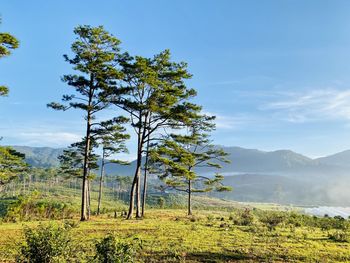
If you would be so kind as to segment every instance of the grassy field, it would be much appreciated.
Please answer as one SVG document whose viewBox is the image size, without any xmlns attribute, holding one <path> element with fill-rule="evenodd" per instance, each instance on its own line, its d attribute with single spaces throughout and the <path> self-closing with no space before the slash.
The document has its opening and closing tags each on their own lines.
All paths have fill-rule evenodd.
<svg viewBox="0 0 350 263">
<path fill-rule="evenodd" d="M 341 262 L 350 261 L 350 244 L 346 242 L 336 242 L 328 238 L 329 232 L 334 230 L 323 230 L 317 227 L 295 227 L 285 223 L 270 231 L 265 226 L 258 222 L 248 226 L 242 226 L 234 224 L 231 217 L 232 212 L 196 210 L 193 217 L 185 216 L 185 210 L 161 210 L 153 209 L 148 211 L 146 218 L 142 220 L 126 220 L 120 217 L 115 219 L 112 214 L 107 214 L 100 217 L 93 217 L 91 221 L 80 223 L 74 229 L 74 235 L 79 243 L 85 243 L 87 247 L 92 247 L 94 242 L 110 232 L 114 232 L 122 238 L 133 236 L 141 238 L 143 245 L 137 256 L 137 262 L 234 262 L 238 261 L 251 262 Z M 24 225 L 34 228 L 39 222 L 26 222 L 22 223 L 1 223 L 0 228 L 0 262 L 13 262 L 16 249 L 16 244 L 22 240 L 23 236 L 22 230 Z"/>
</svg>

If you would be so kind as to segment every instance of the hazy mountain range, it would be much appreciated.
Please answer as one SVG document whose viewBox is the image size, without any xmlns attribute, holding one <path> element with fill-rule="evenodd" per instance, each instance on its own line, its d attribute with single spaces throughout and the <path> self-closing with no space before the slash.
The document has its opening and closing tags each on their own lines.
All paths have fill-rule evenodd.
<svg viewBox="0 0 350 263">
<path fill-rule="evenodd" d="M 234 187 L 234 191 L 229 193 L 224 193 L 218 196 L 243 201 L 275 202 L 299 204 L 307 204 L 350 205 L 350 167 L 350 150 L 345 151 L 321 158 L 313 159 L 289 150 L 265 151 L 235 147 L 223 147 L 225 151 L 229 153 L 230 164 L 224 164 L 220 172 L 225 175 L 225 183 Z M 57 149 L 46 147 L 38 147 L 12 146 L 17 150 L 25 154 L 28 163 L 35 167 L 49 167 L 58 165 L 57 157 L 62 153 L 63 149 Z M 124 166 L 113 164 L 109 164 L 106 168 L 107 174 L 132 175 L 136 166 L 134 161 L 130 165 Z M 197 172 L 204 174 L 212 174 L 215 170 L 207 169 L 201 169 Z"/>
<path fill-rule="evenodd" d="M 301 177 L 313 175 L 323 176 L 338 175 L 347 175 L 350 167 L 350 150 L 345 151 L 328 156 L 315 159 L 299 154 L 289 150 L 264 151 L 253 149 L 247 149 L 239 147 L 221 147 L 229 154 L 230 164 L 224 164 L 220 172 L 226 174 L 230 175 L 238 173 L 271 174 L 301 176 Z M 63 152 L 64 149 L 45 147 L 11 146 L 17 150 L 25 154 L 27 162 L 34 167 L 50 167 L 59 165 L 57 157 Z M 107 173 L 112 174 L 133 175 L 135 165 L 133 161 L 130 165 L 124 166 L 113 164 L 108 165 L 107 169 Z M 200 173 L 210 173 L 216 170 L 206 169 L 201 169 Z"/>
</svg>

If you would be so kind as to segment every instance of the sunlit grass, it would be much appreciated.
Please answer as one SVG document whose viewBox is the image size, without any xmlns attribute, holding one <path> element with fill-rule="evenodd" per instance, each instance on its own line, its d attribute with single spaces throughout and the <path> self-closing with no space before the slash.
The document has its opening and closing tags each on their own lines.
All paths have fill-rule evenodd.
<svg viewBox="0 0 350 263">
<path fill-rule="evenodd" d="M 74 229 L 74 235 L 76 239 L 92 247 L 94 240 L 99 239 L 109 232 L 113 232 L 122 237 L 136 236 L 143 240 L 143 248 L 137 261 L 144 262 L 178 262 L 182 261 L 191 262 L 226 262 L 238 260 L 249 261 L 270 261 L 283 262 L 287 261 L 330 262 L 350 261 L 350 245 L 346 242 L 335 242 L 328 239 L 327 232 L 318 228 L 304 227 L 293 228 L 289 226 L 277 227 L 276 231 L 268 231 L 264 226 L 257 224 L 250 226 L 237 226 L 229 219 L 230 213 L 222 211 L 196 211 L 193 217 L 186 216 L 184 210 L 163 210 L 151 209 L 143 220 L 126 220 L 120 217 L 114 219 L 112 213 L 99 217 L 93 216 L 89 222 L 78 223 L 78 227 Z M 21 241 L 23 224 L 34 228 L 39 222 L 27 222 L 22 224 L 4 223 L 0 225 L 0 256 L 1 262 L 13 262 L 15 243 Z"/>
</svg>

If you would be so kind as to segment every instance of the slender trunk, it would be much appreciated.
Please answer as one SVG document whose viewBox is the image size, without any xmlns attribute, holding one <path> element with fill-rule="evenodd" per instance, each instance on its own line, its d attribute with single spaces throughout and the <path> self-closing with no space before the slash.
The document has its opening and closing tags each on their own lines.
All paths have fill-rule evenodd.
<svg viewBox="0 0 350 263">
<path fill-rule="evenodd" d="M 143 185 L 142 202 L 142 209 L 141 216 L 144 217 L 146 201 L 147 191 L 147 178 L 148 168 L 149 152 L 149 148 L 150 140 L 149 135 L 147 136 L 146 157 L 144 167 L 144 180 Z"/>
<path fill-rule="evenodd" d="M 127 219 L 131 219 L 133 214 L 135 202 L 135 195 L 137 183 L 139 175 L 140 166 L 138 165 L 136 166 L 138 166 L 136 170 L 135 175 L 133 180 L 131 189 L 130 194 L 129 210 L 128 212 Z M 137 162 L 138 164 L 138 161 Z"/>
<path fill-rule="evenodd" d="M 133 214 L 135 202 L 135 195 L 139 180 L 141 171 L 141 167 L 142 153 L 141 146 L 139 143 L 138 148 L 138 150 L 136 168 L 135 173 L 130 193 L 130 198 L 129 209 L 127 217 L 127 219 L 131 219 Z M 139 135 L 139 139 L 140 137 L 142 135 Z M 138 141 L 140 142 L 140 138 Z"/>
<path fill-rule="evenodd" d="M 91 138 L 90 139 L 91 127 L 91 113 L 90 109 L 88 109 L 87 114 L 87 119 L 86 117 L 87 122 L 85 144 L 84 160 L 83 169 L 83 174 L 82 193 L 81 214 L 81 219 L 79 220 L 83 221 L 87 220 L 86 207 L 86 195 L 87 179 L 89 167 L 90 142 Z M 91 106 L 93 94 L 92 88 L 93 82 L 93 78 L 94 77 L 90 76 L 90 91 L 89 95 L 88 108 L 92 107 Z"/>
<path fill-rule="evenodd" d="M 141 167 L 140 167 L 138 175 L 137 183 L 136 188 L 136 218 L 140 218 L 141 216 L 141 196 L 140 192 L 141 188 Z"/>
<path fill-rule="evenodd" d="M 26 183 L 25 178 L 24 176 L 23 179 L 23 191 L 25 195 L 26 188 L 26 184 L 24 183 Z"/>
<path fill-rule="evenodd" d="M 86 195 L 87 191 L 87 184 L 88 164 L 88 159 L 90 144 L 90 125 L 88 124 L 87 134 L 86 141 L 84 161 L 83 176 L 82 191 L 82 195 L 81 214 L 81 221 L 83 221 L 87 220 L 87 213 L 86 215 L 87 209 Z"/>
<path fill-rule="evenodd" d="M 91 188 L 90 179 L 88 179 L 87 182 L 87 219 L 90 219 L 91 211 L 91 197 L 90 199 Z"/>
<path fill-rule="evenodd" d="M 192 215 L 191 200 L 191 181 L 189 178 L 188 183 L 188 215 Z"/>
<path fill-rule="evenodd" d="M 137 195 L 136 199 L 137 203 L 137 212 L 136 217 L 141 217 L 140 212 L 140 179 L 141 173 L 142 157 L 142 153 L 144 138 L 145 129 L 142 130 L 141 124 L 138 128 L 138 133 L 137 131 L 138 139 L 137 162 L 135 173 L 130 193 L 130 198 L 129 209 L 127 217 L 127 219 L 131 219 L 133 214 L 135 202 L 135 194 Z M 141 122 L 141 117 L 140 117 L 138 122 Z M 141 114 L 139 115 L 142 116 Z"/>
<path fill-rule="evenodd" d="M 101 204 L 102 194 L 103 179 L 104 175 L 105 158 L 105 150 L 103 147 L 102 159 L 101 168 L 101 172 L 99 185 L 99 189 L 98 202 L 97 215 L 100 215 Z"/>
</svg>

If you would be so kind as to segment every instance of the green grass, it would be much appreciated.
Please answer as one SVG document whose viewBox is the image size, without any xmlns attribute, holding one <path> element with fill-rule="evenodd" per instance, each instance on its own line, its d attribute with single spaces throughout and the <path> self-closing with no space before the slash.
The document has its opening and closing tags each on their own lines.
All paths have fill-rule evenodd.
<svg viewBox="0 0 350 263">
<path fill-rule="evenodd" d="M 87 247 L 92 247 L 95 240 L 101 238 L 109 232 L 115 232 L 119 237 L 137 236 L 143 240 L 143 247 L 138 257 L 138 262 L 233 262 L 237 261 L 250 262 L 254 261 L 273 262 L 341 262 L 350 261 L 350 244 L 346 242 L 335 242 L 329 239 L 327 232 L 315 227 L 299 227 L 293 228 L 287 225 L 278 228 L 271 232 L 258 223 L 251 226 L 241 226 L 233 225 L 229 212 L 197 210 L 194 217 L 185 216 L 185 210 L 159 210 L 153 209 L 148 211 L 146 218 L 142 220 L 126 220 L 122 218 L 114 219 L 112 213 L 97 217 L 93 217 L 91 221 L 81 223 L 73 230 L 75 238 L 81 243 L 85 243 Z M 39 222 L 27 222 L 23 224 L 5 223 L 0 225 L 0 262 L 14 262 L 15 244 L 21 241 L 23 225 L 35 227 Z"/>
<path fill-rule="evenodd" d="M 77 222 L 78 226 L 72 230 L 76 241 L 85 246 L 87 253 L 93 254 L 93 247 L 96 240 L 100 239 L 108 233 L 113 232 L 122 238 L 133 236 L 139 237 L 143 242 L 142 248 L 138 256 L 138 262 L 257 262 L 350 262 L 350 243 L 333 241 L 329 237 L 331 233 L 336 233 L 336 229 L 323 230 L 310 224 L 303 224 L 299 227 L 286 223 L 281 224 L 272 232 L 257 218 L 265 213 L 276 213 L 276 211 L 297 211 L 301 210 L 296 207 L 256 203 L 239 203 L 200 195 L 193 198 L 194 216 L 190 217 L 186 216 L 186 196 L 168 196 L 165 201 L 165 207 L 178 207 L 182 209 L 157 209 L 157 196 L 152 196 L 153 202 L 149 202 L 146 217 L 142 220 L 126 220 L 120 217 L 114 219 L 114 211 L 118 211 L 119 217 L 121 211 L 126 210 L 127 205 L 118 199 L 109 188 L 105 188 L 103 201 L 102 205 L 106 213 L 99 217 L 93 216 L 91 220 L 87 222 L 79 223 L 78 218 L 80 202 L 80 190 L 58 185 L 52 186 L 45 184 L 38 183 L 32 185 L 33 189 L 27 189 L 28 193 L 36 189 L 40 191 L 42 200 L 50 199 L 59 202 L 71 204 L 75 211 L 76 216 L 73 220 Z M 35 227 L 39 222 L 33 220 L 32 222 L 10 223 L 0 223 L 0 262 L 14 262 L 17 244 L 23 241 L 23 226 Z M 233 212 L 244 207 L 248 207 L 254 212 L 254 223 L 249 226 L 243 226 L 235 225 L 232 216 Z M 97 189 L 93 187 L 92 196 L 92 213 L 97 209 Z M 6 206 L 15 199 L 3 198 L 0 202 L 0 211 L 6 211 Z M 308 217 L 311 221 L 312 217 Z"/>
</svg>

